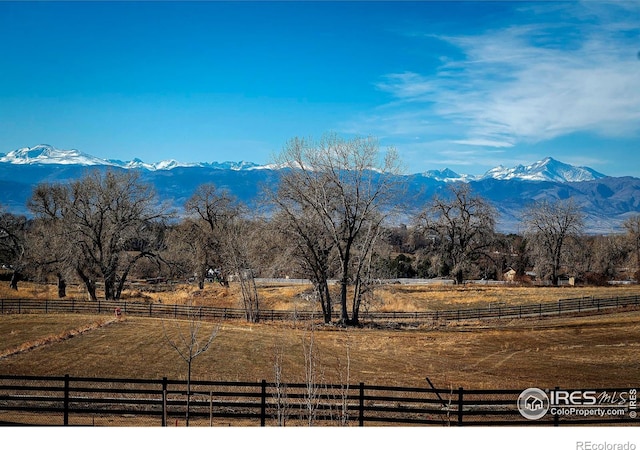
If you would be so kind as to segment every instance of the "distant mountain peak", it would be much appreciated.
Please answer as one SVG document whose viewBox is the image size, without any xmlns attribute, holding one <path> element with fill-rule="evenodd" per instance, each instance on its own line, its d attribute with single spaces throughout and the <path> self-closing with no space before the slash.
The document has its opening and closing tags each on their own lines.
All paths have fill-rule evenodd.
<svg viewBox="0 0 640 450">
<path fill-rule="evenodd" d="M 424 176 L 435 179 L 439 181 L 454 180 L 458 180 L 462 178 L 460 175 L 448 168 L 441 170 L 429 170 L 423 173 Z"/>
<path fill-rule="evenodd" d="M 108 163 L 103 160 L 81 152 L 75 149 L 67 150 L 61 150 L 47 144 L 40 144 L 33 147 L 25 147 L 10 152 L 0 157 L 0 162 L 15 164 L 65 164 L 88 165 L 103 165 Z"/>
<path fill-rule="evenodd" d="M 430 170 L 422 173 L 423 176 L 439 181 L 451 182 L 462 181 L 477 181 L 486 179 L 509 180 L 515 179 L 526 181 L 542 181 L 569 182 L 590 181 L 606 177 L 607 176 L 587 167 L 575 166 L 557 160 L 551 157 L 544 157 L 546 158 L 529 165 L 524 165 L 520 164 L 510 168 L 503 165 L 499 165 L 489 170 L 483 175 L 476 176 L 472 175 L 461 175 L 447 168 L 442 170 Z"/>
<path fill-rule="evenodd" d="M 259 165 L 251 162 L 239 161 L 183 163 L 173 159 L 152 163 L 147 163 L 138 158 L 127 161 L 116 160 L 112 159 L 106 160 L 87 154 L 75 149 L 67 150 L 61 150 L 47 144 L 42 144 L 32 147 L 27 147 L 18 149 L 5 154 L 0 153 L 0 163 L 19 164 L 48 164 L 94 166 L 111 166 L 129 169 L 138 169 L 151 171 L 166 170 L 188 167 L 199 167 L 211 169 L 242 171 L 246 170 L 277 169 L 275 165 Z M 604 175 L 588 167 L 579 167 L 561 162 L 551 157 L 546 157 L 541 160 L 529 165 L 520 164 L 514 167 L 508 168 L 502 165 L 492 168 L 483 175 L 461 175 L 447 168 L 440 170 L 429 170 L 422 173 L 424 177 L 446 182 L 458 182 L 478 181 L 484 179 L 540 181 L 569 182 L 588 181 L 604 178 Z"/>
<path fill-rule="evenodd" d="M 489 170 L 480 178 L 492 178 L 502 180 L 516 179 L 534 181 L 576 182 L 583 181 L 590 181 L 602 178 L 607 176 L 587 167 L 575 166 L 561 162 L 551 157 L 547 157 L 528 166 L 520 165 L 511 168 L 507 168 L 501 165 Z"/>
<path fill-rule="evenodd" d="M 165 160 L 153 163 L 147 163 L 138 158 L 127 161 L 112 159 L 103 159 L 89 155 L 74 149 L 70 150 L 61 150 L 47 144 L 40 144 L 33 147 L 27 147 L 14 150 L 6 154 L 0 153 L 0 163 L 28 165 L 53 164 L 89 166 L 111 166 L 129 169 L 142 169 L 151 171 L 162 170 L 169 170 L 181 167 L 200 167 L 229 170 L 240 170 L 268 168 L 251 162 L 242 161 L 238 162 L 227 161 L 220 163 L 216 162 L 208 163 L 188 163 L 180 162 L 174 159 Z"/>
</svg>

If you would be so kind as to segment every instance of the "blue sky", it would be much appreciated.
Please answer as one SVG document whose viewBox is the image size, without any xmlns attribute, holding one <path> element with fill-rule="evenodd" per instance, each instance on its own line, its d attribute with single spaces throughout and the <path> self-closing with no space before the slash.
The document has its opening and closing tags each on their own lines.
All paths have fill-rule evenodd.
<svg viewBox="0 0 640 450">
<path fill-rule="evenodd" d="M 171 158 L 182 162 L 243 160 L 267 164 L 292 137 L 319 137 L 327 131 L 346 136 L 376 136 L 383 147 L 397 147 L 408 173 L 448 167 L 462 174 L 480 174 L 497 165 L 529 164 L 548 156 L 615 176 L 640 175 L 640 2 L 431 2 L 310 2 L 304 1 L 262 2 L 8 2 L 0 0 L 0 153 L 43 143 L 63 149 L 75 149 L 103 158 L 129 160 L 137 157 L 149 163 Z"/>
</svg>

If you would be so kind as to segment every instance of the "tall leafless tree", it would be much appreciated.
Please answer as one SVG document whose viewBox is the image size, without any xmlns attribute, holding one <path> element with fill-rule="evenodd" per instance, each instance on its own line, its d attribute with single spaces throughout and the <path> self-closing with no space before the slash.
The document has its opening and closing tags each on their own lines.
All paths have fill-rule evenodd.
<svg viewBox="0 0 640 450">
<path fill-rule="evenodd" d="M 419 214 L 418 219 L 421 228 L 427 237 L 431 237 L 439 250 L 441 260 L 457 283 L 462 283 L 471 267 L 475 263 L 482 257 L 488 255 L 488 251 L 495 239 L 495 231 L 496 211 L 486 200 L 472 192 L 470 186 L 465 183 L 449 185 L 446 196 L 434 196 L 432 201 L 423 212 Z"/>
<path fill-rule="evenodd" d="M 0 206 L 0 257 L 3 263 L 8 264 L 12 271 L 10 285 L 11 289 L 18 290 L 18 283 L 26 263 L 25 259 L 26 247 L 27 220 L 25 216 L 17 215 L 4 211 Z"/>
<path fill-rule="evenodd" d="M 56 241 L 62 246 L 56 253 L 66 253 L 72 266 L 86 286 L 91 298 L 96 299 L 96 282 L 99 277 L 104 283 L 105 299 L 119 299 L 129 272 L 140 259 L 157 257 L 159 247 L 157 229 L 154 225 L 172 216 L 167 208 L 158 204 L 155 193 L 150 185 L 141 182 L 139 174 L 135 171 L 119 172 L 109 170 L 103 173 L 96 170 L 68 184 L 41 184 L 36 187 L 28 204 L 30 209 L 38 219 L 51 225 L 51 229 L 61 234 Z"/>
<path fill-rule="evenodd" d="M 391 212 L 397 201 L 400 188 L 396 177 L 400 172 L 399 159 L 396 150 L 390 149 L 384 154 L 380 153 L 378 141 L 373 138 L 344 139 L 334 134 L 328 134 L 318 141 L 295 138 L 288 143 L 277 159 L 277 163 L 288 168 L 280 180 L 278 190 L 272 201 L 288 220 L 288 231 L 300 240 L 300 255 L 308 265 L 310 273 L 322 302 L 326 321 L 331 317 L 331 297 L 324 280 L 328 279 L 328 261 L 330 252 L 334 252 L 338 266 L 338 280 L 340 288 L 340 322 L 344 324 L 359 324 L 359 308 L 363 291 L 363 269 L 383 222 Z M 351 310 L 348 305 L 349 290 L 352 286 Z"/>
<path fill-rule="evenodd" d="M 52 221 L 40 219 L 34 219 L 29 228 L 27 238 L 27 259 L 32 272 L 41 278 L 46 278 L 53 273 L 56 277 L 58 290 L 58 297 L 62 298 L 66 297 L 66 289 L 67 283 L 73 275 L 73 266 L 72 255 L 68 250 L 68 243 L 64 241 L 67 237 L 63 230 L 57 229 L 62 225 L 60 221 Z"/>
<path fill-rule="evenodd" d="M 187 215 L 185 226 L 189 232 L 184 240 L 191 248 L 192 262 L 200 289 L 204 288 L 204 281 L 208 270 L 221 268 L 224 264 L 223 255 L 228 238 L 229 229 L 233 220 L 241 214 L 241 205 L 227 191 L 219 189 L 212 183 L 207 183 L 199 186 L 194 193 L 185 204 L 184 208 Z"/>
<path fill-rule="evenodd" d="M 233 275 L 240 285 L 242 300 L 248 322 L 255 322 L 259 321 L 259 298 L 254 279 L 253 244 L 255 228 L 246 213 L 247 208 L 228 192 L 219 189 L 212 183 L 200 185 L 185 205 L 186 218 L 174 236 L 177 240 L 169 244 L 182 247 L 182 253 L 188 255 L 194 268 L 200 288 L 203 288 L 206 274 L 212 270 L 221 270 L 216 276 L 220 277 L 223 284 L 228 285 L 229 275 Z"/>
<path fill-rule="evenodd" d="M 627 233 L 628 238 L 632 248 L 635 254 L 636 264 L 636 271 L 640 273 L 640 215 L 635 215 L 630 217 L 624 221 L 623 226 Z"/>
<path fill-rule="evenodd" d="M 584 226 L 584 216 L 581 210 L 572 199 L 565 200 L 547 201 L 548 200 L 534 202 L 526 208 L 522 216 L 522 222 L 525 228 L 525 234 L 529 251 L 531 253 L 542 278 L 548 278 L 553 285 L 557 285 L 562 265 L 567 262 L 566 258 L 567 241 L 578 237 L 582 234 Z"/>
</svg>

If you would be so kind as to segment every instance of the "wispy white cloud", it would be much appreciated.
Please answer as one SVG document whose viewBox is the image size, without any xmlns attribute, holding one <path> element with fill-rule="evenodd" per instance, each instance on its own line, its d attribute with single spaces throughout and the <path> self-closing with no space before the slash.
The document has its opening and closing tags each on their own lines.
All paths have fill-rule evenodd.
<svg viewBox="0 0 640 450">
<path fill-rule="evenodd" d="M 517 25 L 491 30 L 479 35 L 438 36 L 440 40 L 455 46 L 464 56 L 458 59 L 445 61 L 434 74 L 427 75 L 413 71 L 387 74 L 375 85 L 378 89 L 389 94 L 392 99 L 372 116 L 368 125 L 375 123 L 399 136 L 403 130 L 422 137 L 421 128 L 438 123 L 439 139 L 448 134 L 450 144 L 499 148 L 508 148 L 521 143 L 534 144 L 578 132 L 586 132 L 613 138 L 638 136 L 640 132 L 640 62 L 638 58 L 638 27 L 629 17 L 640 17 L 640 8 L 636 5 L 622 5 L 615 11 L 603 5 L 587 2 L 583 4 L 570 4 L 558 14 L 558 5 L 535 5 L 541 22 Z"/>
</svg>

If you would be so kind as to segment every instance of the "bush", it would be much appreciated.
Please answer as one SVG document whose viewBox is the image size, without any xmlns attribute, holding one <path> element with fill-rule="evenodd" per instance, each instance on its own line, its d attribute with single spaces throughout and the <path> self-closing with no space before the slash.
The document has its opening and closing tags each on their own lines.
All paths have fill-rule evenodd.
<svg viewBox="0 0 640 450">
<path fill-rule="evenodd" d="M 608 277 L 602 274 L 590 272 L 586 274 L 584 278 L 587 285 L 603 286 L 607 286 L 609 281 Z"/>
</svg>

